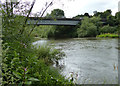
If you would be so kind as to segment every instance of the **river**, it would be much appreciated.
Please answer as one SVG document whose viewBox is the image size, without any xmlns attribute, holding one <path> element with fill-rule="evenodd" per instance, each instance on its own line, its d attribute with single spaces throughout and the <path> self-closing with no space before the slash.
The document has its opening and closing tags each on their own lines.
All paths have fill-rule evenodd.
<svg viewBox="0 0 120 86">
<path fill-rule="evenodd" d="M 117 68 L 118 64 L 118 48 L 117 50 L 118 44 L 118 39 L 106 38 L 102 39 L 98 38 L 74 38 L 72 39 L 51 40 L 41 40 L 34 43 L 40 44 L 42 42 L 47 43 L 45 42 L 52 41 L 52 45 L 53 43 L 57 49 L 61 49 L 66 55 L 67 56 L 63 59 L 59 61 L 61 65 L 64 65 L 64 67 L 62 68 L 60 73 L 68 78 L 73 77 L 74 82 L 78 84 L 117 84 L 118 82 L 118 72 Z"/>
</svg>

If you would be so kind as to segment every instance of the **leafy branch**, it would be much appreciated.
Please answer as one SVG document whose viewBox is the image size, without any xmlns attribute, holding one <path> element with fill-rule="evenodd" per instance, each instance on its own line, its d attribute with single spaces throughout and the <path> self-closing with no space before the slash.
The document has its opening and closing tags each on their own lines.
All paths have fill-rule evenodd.
<svg viewBox="0 0 120 86">
<path fill-rule="evenodd" d="M 53 1 L 51 1 L 46 7 L 43 11 L 42 14 L 40 11 L 41 16 L 39 17 L 42 17 L 48 8 L 52 5 L 53 5 Z M 29 37 L 35 28 L 36 26 L 35 24 L 33 28 L 28 35 Z M 39 22 L 37 20 L 36 24 Z"/>
</svg>

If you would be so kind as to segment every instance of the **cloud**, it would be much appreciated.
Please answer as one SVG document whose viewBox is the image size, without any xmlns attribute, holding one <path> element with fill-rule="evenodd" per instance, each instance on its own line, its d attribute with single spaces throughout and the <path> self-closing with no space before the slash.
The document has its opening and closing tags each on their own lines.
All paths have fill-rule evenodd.
<svg viewBox="0 0 120 86">
<path fill-rule="evenodd" d="M 47 12 L 50 13 L 53 9 L 57 9 L 58 8 L 64 10 L 66 17 L 71 17 L 75 16 L 79 14 L 83 14 L 87 12 L 88 13 L 91 15 L 93 14 L 93 11 L 103 12 L 108 9 L 111 9 L 112 10 L 112 14 L 115 15 L 115 14 L 118 10 L 118 1 L 120 1 L 120 0 L 54 0 L 54 2 L 53 6 L 49 7 L 51 8 L 48 8 Z M 46 2 L 48 2 L 53 1 L 51 0 L 36 0 L 35 6 L 34 7 L 32 11 L 33 13 L 40 12 L 43 7 L 44 9 Z M 22 0 L 24 1 L 28 1 L 32 2 L 34 0 Z"/>
<path fill-rule="evenodd" d="M 67 3 L 68 2 L 65 3 L 66 7 L 67 8 L 62 8 L 65 9 L 66 16 L 71 17 L 79 14 L 83 14 L 87 12 L 88 13 L 91 15 L 93 14 L 93 11 L 103 12 L 108 9 L 111 9 L 112 11 L 113 16 L 118 10 L 118 1 L 120 0 L 75 0 L 75 1 Z"/>
</svg>

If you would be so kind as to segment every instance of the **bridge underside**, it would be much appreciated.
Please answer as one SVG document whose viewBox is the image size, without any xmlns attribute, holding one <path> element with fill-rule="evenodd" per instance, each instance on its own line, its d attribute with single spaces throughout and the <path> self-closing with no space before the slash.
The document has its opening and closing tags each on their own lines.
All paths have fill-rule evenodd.
<svg viewBox="0 0 120 86">
<path fill-rule="evenodd" d="M 79 22 L 79 20 L 28 20 L 27 23 L 29 25 L 69 25 L 74 26 L 78 24 Z"/>
</svg>

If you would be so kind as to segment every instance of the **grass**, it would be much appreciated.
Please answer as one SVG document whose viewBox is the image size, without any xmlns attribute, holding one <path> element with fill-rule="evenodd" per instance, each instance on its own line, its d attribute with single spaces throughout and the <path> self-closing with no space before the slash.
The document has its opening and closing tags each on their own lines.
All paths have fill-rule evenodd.
<svg viewBox="0 0 120 86">
<path fill-rule="evenodd" d="M 101 34 L 96 36 L 96 37 L 105 38 L 119 38 L 119 35 L 117 34 L 105 33 L 106 34 Z"/>
</svg>

